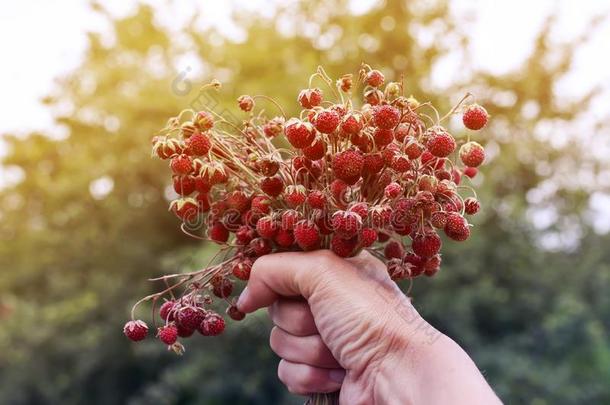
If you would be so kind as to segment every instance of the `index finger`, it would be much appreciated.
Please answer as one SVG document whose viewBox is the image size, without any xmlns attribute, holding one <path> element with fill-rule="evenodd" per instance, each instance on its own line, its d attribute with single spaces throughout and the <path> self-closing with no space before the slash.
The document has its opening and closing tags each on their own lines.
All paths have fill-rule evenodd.
<svg viewBox="0 0 610 405">
<path fill-rule="evenodd" d="M 285 252 L 267 255 L 257 259 L 252 268 L 248 285 L 239 298 L 237 305 L 240 311 L 250 313 L 260 308 L 270 306 L 281 296 L 292 297 L 302 296 L 306 299 L 310 296 L 318 275 L 328 267 L 331 260 L 338 258 L 328 251 L 321 250 L 314 252 Z"/>
</svg>

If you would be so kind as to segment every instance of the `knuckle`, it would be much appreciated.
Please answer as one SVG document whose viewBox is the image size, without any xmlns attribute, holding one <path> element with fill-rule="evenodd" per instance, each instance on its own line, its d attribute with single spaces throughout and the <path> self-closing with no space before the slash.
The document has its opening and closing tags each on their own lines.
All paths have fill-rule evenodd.
<svg viewBox="0 0 610 405">
<path fill-rule="evenodd" d="M 279 333 L 279 329 L 277 327 L 273 327 L 270 334 L 269 340 L 269 344 L 272 351 L 279 355 L 280 347 L 281 344 L 280 341 L 281 340 L 278 334 Z"/>
</svg>

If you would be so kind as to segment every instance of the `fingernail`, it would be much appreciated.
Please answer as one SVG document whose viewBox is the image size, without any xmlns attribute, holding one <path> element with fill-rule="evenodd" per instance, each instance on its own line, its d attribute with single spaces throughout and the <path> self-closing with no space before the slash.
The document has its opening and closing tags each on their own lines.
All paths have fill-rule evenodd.
<svg viewBox="0 0 610 405">
<path fill-rule="evenodd" d="M 345 370 L 341 369 L 334 369 L 329 371 L 329 376 L 331 380 L 338 383 L 342 383 L 344 379 L 346 374 Z"/>
<path fill-rule="evenodd" d="M 238 299 L 237 304 L 236 304 L 239 310 L 242 310 L 242 306 L 246 299 L 248 288 L 249 287 L 245 287 Z"/>
</svg>

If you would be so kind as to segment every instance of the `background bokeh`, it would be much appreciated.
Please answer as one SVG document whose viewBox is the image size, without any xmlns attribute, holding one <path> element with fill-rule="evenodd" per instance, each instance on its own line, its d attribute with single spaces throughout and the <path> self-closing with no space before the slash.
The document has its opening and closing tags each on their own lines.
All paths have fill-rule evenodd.
<svg viewBox="0 0 610 405">
<path fill-rule="evenodd" d="M 216 77 L 225 83 L 216 108 L 238 114 L 234 100 L 241 94 L 268 94 L 296 112 L 295 96 L 319 63 L 333 76 L 357 71 L 361 60 L 380 68 L 391 78 L 404 74 L 407 91 L 446 110 L 467 91 L 472 91 L 493 116 L 491 125 L 474 138 L 487 146 L 490 157 L 479 178 L 483 208 L 470 241 L 445 246 L 443 269 L 435 279 L 417 280 L 412 293 L 415 305 L 431 323 L 464 346 L 505 403 L 550 404 L 610 403 L 610 194 L 609 65 L 607 58 L 608 18 L 600 2 L 366 1 L 337 0 L 298 2 L 231 2 L 220 6 L 207 2 L 90 2 L 85 9 L 86 19 L 75 13 L 38 9 L 61 30 L 62 20 L 79 19 L 81 51 L 64 59 L 68 67 L 43 98 L 44 109 L 24 110 L 23 94 L 3 92 L 0 207 L 0 404 L 298 404 L 303 400 L 290 396 L 276 379 L 276 359 L 267 346 L 268 325 L 262 313 L 232 327 L 223 338 L 190 340 L 185 357 L 177 358 L 152 340 L 137 346 L 126 341 L 120 330 L 135 299 L 154 288 L 144 280 L 164 272 L 202 267 L 213 247 L 190 240 L 178 231 L 177 220 L 167 213 L 168 173 L 164 163 L 150 159 L 150 137 L 170 116 L 197 101 L 199 84 Z M 34 78 L 62 61 L 44 59 L 54 44 L 45 44 L 44 31 L 35 39 L 3 36 L 3 60 L 30 60 L 34 52 L 37 66 L 21 66 Z M 465 135 L 456 120 L 450 126 L 457 137 Z M 31 2 L 49 8 L 57 2 Z M 3 15 L 6 24 L 19 16 Z"/>
</svg>

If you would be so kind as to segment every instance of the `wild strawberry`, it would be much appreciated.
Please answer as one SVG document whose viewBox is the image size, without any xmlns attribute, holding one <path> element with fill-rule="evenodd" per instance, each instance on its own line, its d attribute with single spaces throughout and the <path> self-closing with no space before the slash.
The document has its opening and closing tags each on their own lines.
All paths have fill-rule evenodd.
<svg viewBox="0 0 610 405">
<path fill-rule="evenodd" d="M 177 312 L 176 316 L 176 320 L 178 324 L 183 326 L 189 329 L 196 329 L 199 324 L 205 317 L 205 310 L 199 307 L 188 305 L 182 308 Z"/>
<path fill-rule="evenodd" d="M 473 141 L 471 141 L 461 146 L 459 153 L 460 158 L 465 165 L 469 167 L 477 167 L 483 163 L 485 159 L 485 153 L 484 149 L 481 145 Z"/>
<path fill-rule="evenodd" d="M 310 216 L 315 225 L 317 226 L 318 230 L 321 235 L 329 235 L 333 233 L 331 216 L 327 210 L 323 210 L 315 209 Z"/>
<path fill-rule="evenodd" d="M 284 199 L 288 205 L 288 206 L 292 208 L 296 208 L 300 206 L 305 202 L 306 198 L 306 192 L 305 188 L 301 185 L 295 186 L 291 185 L 286 188 L 286 192 L 284 194 Z"/>
<path fill-rule="evenodd" d="M 315 224 L 310 221 L 303 220 L 296 224 L 294 229 L 294 233 L 295 239 L 300 248 L 304 250 L 304 251 L 313 250 L 319 247 L 320 241 L 320 233 L 318 229 Z"/>
<path fill-rule="evenodd" d="M 482 128 L 487 124 L 488 120 L 488 114 L 485 108 L 475 103 L 473 103 L 465 108 L 462 119 L 465 127 L 472 130 L 478 130 Z"/>
<path fill-rule="evenodd" d="M 284 211 L 281 216 L 281 228 L 287 230 L 293 230 L 296 224 L 300 219 L 300 215 L 296 210 L 290 209 L 285 211 Z"/>
<path fill-rule="evenodd" d="M 465 200 L 464 201 L 464 207 L 465 213 L 469 215 L 473 215 L 477 213 L 480 209 L 480 204 L 479 202 L 476 198 L 470 197 Z"/>
<path fill-rule="evenodd" d="M 394 132 L 392 129 L 376 128 L 373 134 L 373 138 L 376 146 L 379 150 L 380 149 L 389 144 L 394 140 Z"/>
<path fill-rule="evenodd" d="M 177 333 L 179 337 L 186 338 L 192 336 L 196 329 L 197 328 L 189 328 L 179 324 L 176 325 L 177 329 Z"/>
<path fill-rule="evenodd" d="M 437 178 L 430 175 L 422 175 L 419 179 L 417 185 L 418 183 L 418 189 L 421 191 L 428 191 L 433 193 L 435 192 L 438 185 L 439 181 Z"/>
<path fill-rule="evenodd" d="M 441 263 L 441 258 L 438 254 L 434 256 L 429 258 L 425 261 L 423 265 L 424 273 L 426 276 L 431 277 L 433 276 L 439 271 Z"/>
<path fill-rule="evenodd" d="M 420 142 L 414 141 L 410 141 L 407 145 L 404 150 L 405 154 L 410 158 L 408 159 L 414 160 L 420 157 L 424 151 L 424 146 L 419 143 Z"/>
<path fill-rule="evenodd" d="M 464 175 L 465 175 L 470 178 L 474 178 L 477 174 L 478 173 L 478 169 L 474 167 L 466 167 L 464 170 Z"/>
<path fill-rule="evenodd" d="M 379 87 L 383 85 L 385 78 L 383 74 L 378 70 L 370 70 L 366 75 L 364 81 L 364 83 L 373 87 Z"/>
<path fill-rule="evenodd" d="M 353 150 L 345 150 L 334 155 L 332 162 L 333 171 L 336 177 L 348 184 L 355 184 L 360 177 L 364 164 L 364 157 L 359 151 Z"/>
<path fill-rule="evenodd" d="M 272 197 L 277 197 L 283 192 L 284 188 L 284 184 L 281 178 L 275 176 L 271 177 L 264 178 L 261 182 L 260 186 L 262 191 L 268 195 Z"/>
<path fill-rule="evenodd" d="M 244 319 L 246 315 L 245 313 L 240 311 L 237 307 L 236 305 L 232 305 L 227 308 L 226 312 L 228 316 L 232 319 L 236 321 L 240 321 Z"/>
<path fill-rule="evenodd" d="M 385 164 L 383 157 L 381 153 L 377 152 L 378 153 L 369 153 L 364 156 L 364 163 L 362 173 L 366 176 L 371 176 L 379 173 L 383 168 Z"/>
<path fill-rule="evenodd" d="M 331 183 L 329 187 L 332 195 L 336 202 L 341 205 L 345 205 L 347 202 L 348 192 L 349 186 L 343 181 L 338 179 L 334 179 Z"/>
<path fill-rule="evenodd" d="M 444 230 L 447 236 L 452 239 L 458 241 L 463 241 L 467 239 L 470 235 L 470 229 L 466 220 L 459 214 L 455 212 L 448 214 L 447 221 Z"/>
<path fill-rule="evenodd" d="M 370 212 L 371 214 L 372 225 L 376 228 L 385 228 L 390 224 L 392 215 L 392 208 L 388 205 L 381 206 L 373 206 Z"/>
<path fill-rule="evenodd" d="M 185 153 L 186 153 L 192 156 L 204 156 L 208 153 L 211 148 L 211 142 L 209 138 L 205 134 L 201 133 L 196 133 L 187 139 L 185 143 L 186 147 Z"/>
<path fill-rule="evenodd" d="M 186 121 L 180 125 L 180 132 L 181 132 L 184 139 L 187 139 L 193 135 L 198 132 L 198 128 L 196 127 L 192 121 Z"/>
<path fill-rule="evenodd" d="M 257 257 L 263 256 L 268 254 L 272 252 L 273 248 L 270 240 L 263 238 L 255 238 L 250 242 L 249 246 Z"/>
<path fill-rule="evenodd" d="M 412 252 L 408 252 L 403 258 L 404 262 L 408 264 L 409 270 L 409 277 L 414 278 L 418 276 L 424 272 L 424 259 L 423 259 Z"/>
<path fill-rule="evenodd" d="M 191 176 L 173 176 L 173 187 L 176 192 L 177 193 L 184 196 L 188 196 L 195 191 L 195 179 Z"/>
<path fill-rule="evenodd" d="M 385 196 L 392 199 L 398 197 L 402 192 L 403 191 L 401 186 L 397 183 L 393 182 L 391 183 L 385 187 L 384 192 Z"/>
<path fill-rule="evenodd" d="M 332 226 L 335 233 L 341 237 L 345 238 L 349 238 L 359 233 L 362 227 L 362 218 L 356 212 L 348 211 L 337 211 L 332 218 Z"/>
<path fill-rule="evenodd" d="M 393 281 L 399 281 L 409 277 L 410 273 L 409 272 L 409 265 L 399 258 L 393 258 L 388 261 L 386 265 L 388 274 Z"/>
<path fill-rule="evenodd" d="M 430 219 L 432 226 L 438 229 L 444 229 L 445 226 L 447 222 L 447 213 L 443 211 L 437 211 L 433 213 L 432 212 Z"/>
<path fill-rule="evenodd" d="M 435 170 L 438 170 L 443 168 L 445 164 L 445 160 L 443 159 L 437 158 L 433 155 L 427 150 L 422 153 L 421 158 L 421 163 L 428 168 L 431 168 Z"/>
<path fill-rule="evenodd" d="M 365 228 L 362 230 L 361 243 L 362 247 L 369 247 L 373 245 L 377 240 L 378 238 L 378 234 L 376 230 L 372 228 Z"/>
<path fill-rule="evenodd" d="M 266 214 L 270 212 L 270 210 L 271 200 L 266 196 L 259 195 L 253 197 L 251 203 L 251 209 L 259 213 Z"/>
<path fill-rule="evenodd" d="M 326 203 L 326 197 L 322 191 L 317 190 L 314 190 L 310 191 L 307 197 L 307 202 L 310 207 L 316 209 L 322 209 L 325 207 Z"/>
<path fill-rule="evenodd" d="M 457 185 L 459 185 L 460 184 L 462 175 L 460 171 L 454 167 L 451 171 L 451 180 Z"/>
<path fill-rule="evenodd" d="M 351 113 L 344 116 L 341 124 L 341 128 L 346 134 L 353 135 L 358 133 L 362 130 L 363 126 L 363 119 L 361 114 L 357 113 Z"/>
<path fill-rule="evenodd" d="M 340 236 L 335 234 L 331 240 L 331 249 L 337 256 L 342 257 L 348 257 L 352 254 L 356 247 L 358 243 L 358 237 L 356 236 L 346 239 L 341 238 Z"/>
<path fill-rule="evenodd" d="M 340 117 L 338 113 L 332 110 L 328 109 L 320 112 L 316 115 L 314 123 L 316 129 L 322 133 L 329 134 L 335 131 L 338 126 L 340 122 Z"/>
<path fill-rule="evenodd" d="M 274 117 L 274 118 L 266 122 L 263 127 L 263 131 L 265 135 L 269 138 L 273 138 L 277 136 L 283 132 L 284 124 L 284 118 L 280 117 Z"/>
<path fill-rule="evenodd" d="M 198 213 L 198 205 L 197 201 L 192 198 L 188 197 L 186 198 L 180 198 L 171 202 L 170 204 L 170 208 L 178 218 L 185 222 L 191 221 L 197 217 Z"/>
<path fill-rule="evenodd" d="M 351 89 L 352 85 L 353 78 L 352 74 L 346 74 L 336 81 L 336 85 L 341 88 L 342 92 L 347 92 Z"/>
<path fill-rule="evenodd" d="M 441 239 L 436 232 L 429 232 L 422 235 L 418 235 L 413 239 L 412 246 L 414 253 L 423 258 L 427 258 L 433 256 L 439 252 L 441 247 Z"/>
<path fill-rule="evenodd" d="M 208 194 L 204 193 L 198 193 L 196 197 L 198 208 L 200 212 L 208 212 L 210 209 L 210 203 L 209 199 Z"/>
<path fill-rule="evenodd" d="M 256 225 L 256 229 L 259 235 L 264 238 L 273 239 L 276 234 L 277 234 L 278 228 L 277 224 L 274 219 L 270 216 L 265 216 L 258 221 Z"/>
<path fill-rule="evenodd" d="M 251 258 L 245 257 L 235 261 L 232 268 L 232 274 L 237 278 L 245 281 L 249 279 L 253 262 Z"/>
<path fill-rule="evenodd" d="M 208 235 L 209 239 L 213 241 L 221 244 L 226 243 L 229 237 L 229 232 L 225 226 L 220 222 L 216 222 L 208 228 Z"/>
<path fill-rule="evenodd" d="M 402 244 L 396 241 L 392 241 L 388 243 L 387 243 L 384 249 L 384 254 L 387 259 L 398 258 L 402 258 L 404 251 Z"/>
<path fill-rule="evenodd" d="M 398 154 L 396 154 L 393 159 L 391 165 L 391 167 L 395 172 L 400 173 L 404 173 L 408 171 L 411 167 L 411 163 L 409 159 L 406 155 Z"/>
<path fill-rule="evenodd" d="M 173 345 L 177 341 L 178 333 L 177 329 L 175 325 L 166 325 L 168 326 L 159 327 L 158 329 L 157 336 L 161 341 L 167 345 Z"/>
<path fill-rule="evenodd" d="M 226 298 L 230 296 L 233 290 L 233 283 L 230 279 L 226 278 L 221 278 L 220 281 L 213 284 L 213 290 L 212 290 L 214 295 L 220 298 Z"/>
<path fill-rule="evenodd" d="M 224 331 L 225 327 L 225 321 L 221 316 L 216 313 L 209 313 L 205 318 L 199 325 L 198 329 L 201 334 L 205 336 L 215 336 L 219 335 Z"/>
<path fill-rule="evenodd" d="M 193 172 L 193 163 L 191 157 L 185 154 L 181 154 L 171 159 L 170 166 L 172 170 L 175 175 L 187 175 Z"/>
<path fill-rule="evenodd" d="M 446 170 L 439 170 L 435 172 L 435 174 L 436 178 L 440 181 L 446 180 L 447 181 L 452 180 L 452 173 Z"/>
<path fill-rule="evenodd" d="M 284 131 L 287 139 L 293 147 L 300 149 L 310 146 L 314 140 L 316 134 L 315 130 L 309 122 L 303 122 L 296 118 L 292 118 L 286 123 Z"/>
<path fill-rule="evenodd" d="M 299 93 L 298 98 L 299 102 L 303 108 L 310 109 L 314 107 L 319 106 L 322 101 L 323 97 L 322 91 L 318 88 L 314 88 L 312 89 L 304 89 Z"/>
<path fill-rule="evenodd" d="M 293 233 L 291 231 L 284 229 L 280 229 L 274 239 L 277 245 L 284 248 L 288 248 L 292 246 L 294 244 L 295 240 Z"/>
<path fill-rule="evenodd" d="M 126 337 L 133 341 L 140 341 L 146 338 L 148 331 L 148 327 L 144 321 L 138 320 L 133 320 L 126 323 L 124 327 L 123 331 Z"/>
<path fill-rule="evenodd" d="M 175 155 L 183 153 L 184 147 L 183 143 L 179 140 L 172 138 L 168 139 L 159 137 L 155 137 L 153 140 L 153 146 L 152 153 L 160 158 L 164 160 L 169 158 Z"/>
<path fill-rule="evenodd" d="M 353 212 L 357 214 L 361 217 L 362 221 L 369 217 L 368 216 L 368 204 L 365 202 L 359 202 L 355 203 L 349 207 L 349 211 Z"/>
<path fill-rule="evenodd" d="M 331 110 L 337 113 L 341 120 L 344 116 L 345 116 L 347 112 L 346 108 L 342 105 L 338 104 L 335 104 L 331 106 L 330 109 Z"/>
<path fill-rule="evenodd" d="M 247 95 L 243 95 L 239 97 L 238 97 L 237 101 L 240 109 L 244 111 L 244 112 L 248 112 L 252 110 L 255 104 L 254 100 L 251 96 Z"/>
<path fill-rule="evenodd" d="M 325 140 L 321 137 L 316 137 L 315 141 L 310 146 L 303 148 L 303 155 L 311 160 L 317 160 L 322 159 L 325 155 L 327 146 Z"/>
<path fill-rule="evenodd" d="M 280 166 L 279 162 L 277 160 L 270 158 L 264 158 L 266 159 L 262 159 L 259 163 L 259 168 L 262 175 L 268 177 L 274 176 L 278 171 Z"/>
<path fill-rule="evenodd" d="M 352 144 L 357 147 L 364 152 L 368 152 L 373 148 L 373 143 L 372 136 L 364 131 L 351 135 L 350 139 Z"/>
<path fill-rule="evenodd" d="M 162 320 L 166 321 L 170 321 L 170 322 L 174 320 L 175 311 L 174 310 L 176 307 L 176 302 L 172 300 L 171 300 L 164 302 L 161 306 L 159 310 L 159 315 Z"/>
<path fill-rule="evenodd" d="M 396 127 L 399 123 L 401 115 L 399 110 L 393 106 L 387 105 L 377 106 L 373 111 L 373 121 L 376 127 L 382 129 L 392 129 Z"/>
<path fill-rule="evenodd" d="M 250 207 L 251 201 L 249 197 L 245 193 L 241 191 L 234 191 L 227 196 L 227 203 L 230 208 L 237 211 L 237 212 L 242 213 L 246 212 Z"/>
<path fill-rule="evenodd" d="M 414 132 L 411 129 L 412 126 L 409 124 L 401 123 L 395 128 L 394 132 L 395 138 L 398 142 L 402 143 L 409 137 L 413 136 Z"/>
<path fill-rule="evenodd" d="M 250 226 L 246 225 L 241 225 L 235 233 L 235 240 L 237 244 L 241 245 L 245 245 L 249 244 L 252 239 L 256 236 L 254 231 Z"/>
<path fill-rule="evenodd" d="M 429 137 L 426 146 L 428 150 L 433 156 L 441 158 L 447 157 L 449 155 L 454 151 L 456 147 L 456 143 L 454 138 L 442 127 L 437 126 L 432 128 L 427 132 Z"/>
<path fill-rule="evenodd" d="M 197 127 L 203 131 L 206 131 L 210 129 L 214 126 L 214 120 L 213 115 L 209 112 L 205 111 L 201 111 L 196 114 L 196 115 L 194 119 L 194 123 Z"/>
</svg>

